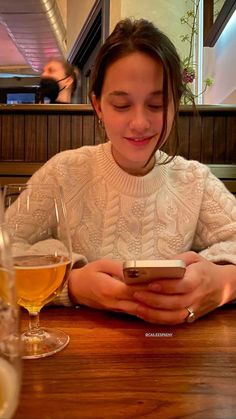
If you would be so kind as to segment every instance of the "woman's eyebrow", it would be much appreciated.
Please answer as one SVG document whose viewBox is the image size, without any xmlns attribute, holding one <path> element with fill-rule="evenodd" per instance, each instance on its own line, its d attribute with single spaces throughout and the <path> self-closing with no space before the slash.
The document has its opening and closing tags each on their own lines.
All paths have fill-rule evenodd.
<svg viewBox="0 0 236 419">
<path fill-rule="evenodd" d="M 127 96 L 130 95 L 126 92 L 122 91 L 114 91 L 110 93 L 109 92 L 109 96 Z"/>
<path fill-rule="evenodd" d="M 110 93 L 109 92 L 109 96 L 129 96 L 129 93 L 128 93 L 124 91 L 114 91 Z M 151 96 L 161 96 L 163 94 L 163 90 L 157 90 L 152 92 L 148 95 Z"/>
<path fill-rule="evenodd" d="M 157 90 L 151 93 L 151 95 L 157 95 L 158 96 L 163 94 L 163 90 L 161 89 L 159 90 Z"/>
</svg>

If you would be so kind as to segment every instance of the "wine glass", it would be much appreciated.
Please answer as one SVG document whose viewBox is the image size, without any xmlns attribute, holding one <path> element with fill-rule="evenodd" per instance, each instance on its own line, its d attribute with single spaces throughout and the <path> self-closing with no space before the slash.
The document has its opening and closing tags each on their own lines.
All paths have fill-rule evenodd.
<svg viewBox="0 0 236 419">
<path fill-rule="evenodd" d="M 4 187 L 5 214 L 11 238 L 13 259 L 16 275 L 16 286 L 19 305 L 27 309 L 29 314 L 29 323 L 28 330 L 23 333 L 21 337 L 23 346 L 23 358 L 29 359 L 49 356 L 63 349 L 69 343 L 69 336 L 61 330 L 39 327 L 39 313 L 42 307 L 60 294 L 66 282 L 71 266 L 71 244 L 62 192 L 59 186 L 51 184 L 11 184 Z"/>
<path fill-rule="evenodd" d="M 9 237 L 7 233 L 6 227 L 3 222 L 3 217 L 2 198 L 0 195 L 0 271 L 0 419 L 10 419 L 13 415 L 16 409 L 18 403 L 21 379 L 21 361 L 18 308 L 16 301 L 15 282 L 14 272 L 10 249 Z"/>
</svg>

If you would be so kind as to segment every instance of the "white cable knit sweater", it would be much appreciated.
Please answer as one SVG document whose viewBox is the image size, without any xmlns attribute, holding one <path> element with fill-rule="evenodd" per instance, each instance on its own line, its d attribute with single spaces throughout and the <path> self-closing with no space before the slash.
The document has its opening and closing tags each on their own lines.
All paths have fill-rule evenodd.
<svg viewBox="0 0 236 419">
<path fill-rule="evenodd" d="M 116 164 L 112 156 L 110 142 L 96 146 L 88 146 L 59 153 L 46 163 L 31 179 L 32 183 L 40 181 L 53 183 L 58 182 L 63 188 L 67 210 L 73 250 L 75 253 L 84 255 L 89 262 L 100 258 L 123 259 L 167 259 L 177 254 L 191 249 L 201 253 L 206 258 L 214 262 L 224 261 L 236 264 L 236 199 L 210 171 L 205 165 L 195 161 L 188 161 L 181 157 L 177 157 L 171 162 L 165 165 L 159 165 L 157 161 L 167 156 L 157 151 L 155 167 L 147 175 L 140 177 L 129 175 Z M 61 299 L 65 302 L 65 292 Z"/>
</svg>

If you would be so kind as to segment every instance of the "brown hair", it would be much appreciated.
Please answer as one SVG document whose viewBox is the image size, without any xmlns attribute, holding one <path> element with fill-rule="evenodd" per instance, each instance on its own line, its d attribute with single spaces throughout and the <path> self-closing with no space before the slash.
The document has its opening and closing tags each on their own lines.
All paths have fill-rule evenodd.
<svg viewBox="0 0 236 419">
<path fill-rule="evenodd" d="M 54 61 L 59 63 L 63 66 L 65 73 L 66 76 L 71 77 L 72 77 L 73 81 L 71 87 L 71 94 L 73 95 L 76 90 L 78 82 L 80 79 L 80 73 L 78 67 L 77 67 L 72 64 L 71 64 L 66 60 L 58 58 L 52 58 L 47 62 L 51 62 Z"/>
<path fill-rule="evenodd" d="M 61 62 L 65 70 L 65 74 L 72 77 L 73 81 L 71 89 L 72 94 L 72 96 L 75 91 L 77 87 L 79 76 L 80 76 L 79 71 L 77 67 L 69 63 L 68 61 L 62 60 Z"/>
<path fill-rule="evenodd" d="M 173 126 L 176 133 L 176 140 L 173 154 L 176 154 L 179 141 L 179 137 L 177 119 L 180 100 L 182 95 L 185 90 L 185 86 L 182 79 L 182 70 L 180 58 L 175 47 L 168 37 L 150 22 L 144 19 L 134 20 L 128 18 L 118 22 L 113 31 L 102 46 L 96 58 L 91 78 L 90 101 L 93 94 L 100 100 L 106 72 L 110 65 L 119 59 L 137 51 L 142 52 L 161 62 L 163 66 L 163 122 L 162 131 L 158 143 L 161 144 L 165 137 L 167 126 L 167 116 L 169 97 L 169 86 L 173 97 L 175 116 Z M 156 146 L 149 160 L 155 152 L 158 146 Z"/>
</svg>

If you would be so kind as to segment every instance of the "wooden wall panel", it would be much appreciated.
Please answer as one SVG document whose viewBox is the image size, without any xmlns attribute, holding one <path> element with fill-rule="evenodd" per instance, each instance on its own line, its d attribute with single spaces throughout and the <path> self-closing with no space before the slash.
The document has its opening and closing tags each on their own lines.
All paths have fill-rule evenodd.
<svg viewBox="0 0 236 419">
<path fill-rule="evenodd" d="M 25 150 L 24 146 L 25 130 L 25 119 L 24 115 L 16 114 L 15 116 L 14 114 L 13 134 L 14 160 L 18 160 L 23 161 L 25 160 Z"/>
<path fill-rule="evenodd" d="M 83 117 L 83 131 L 82 135 L 83 141 L 83 145 L 94 145 L 95 143 L 95 119 L 94 115 L 89 115 L 85 117 Z"/>
<path fill-rule="evenodd" d="M 33 115 L 29 114 L 30 115 L 25 115 L 25 141 L 23 145 L 22 143 L 22 147 L 25 146 L 25 161 L 31 162 L 38 161 L 38 157 L 36 143 L 36 116 L 34 113 Z"/>
<path fill-rule="evenodd" d="M 214 136 L 213 157 L 213 163 L 225 163 L 226 157 L 226 120 L 225 116 L 218 116 L 218 117 L 214 119 Z"/>
<path fill-rule="evenodd" d="M 47 124 L 48 133 L 47 144 L 47 159 L 50 159 L 53 155 L 57 154 L 60 148 L 60 144 L 59 139 L 60 139 L 59 132 L 60 128 L 59 123 L 59 115 L 50 114 L 48 115 Z"/>
<path fill-rule="evenodd" d="M 236 123 L 235 119 L 231 116 L 227 116 L 226 119 L 226 151 L 225 162 L 227 163 L 236 164 Z"/>
<path fill-rule="evenodd" d="M 30 114 L 25 116 L 25 161 L 32 162 L 45 162 L 47 159 L 47 115 L 38 115 L 33 114 L 33 115 Z"/>
<path fill-rule="evenodd" d="M 9 161 L 44 162 L 57 153 L 63 150 L 104 142 L 103 133 L 98 127 L 92 108 L 87 105 L 41 105 L 21 105 L 5 107 L 0 105 L 0 160 Z M 182 107 L 180 111 L 179 123 L 180 141 L 179 154 L 187 158 L 201 161 L 205 163 L 236 164 L 236 107 L 224 106 L 220 107 L 200 106 L 198 116 L 192 113 L 188 107 Z M 167 151 L 169 146 L 167 142 L 163 149 Z"/>
<path fill-rule="evenodd" d="M 214 134 L 214 120 L 212 116 L 207 116 L 203 118 L 202 123 L 202 128 L 201 149 L 201 162 L 206 163 L 212 163 L 213 161 L 213 155 L 214 137 L 213 132 Z"/>
<path fill-rule="evenodd" d="M 47 152 L 48 146 L 48 140 L 47 119 L 47 115 L 37 115 L 36 118 L 36 144 L 37 161 L 36 159 L 33 161 L 45 162 L 48 158 Z"/>
<path fill-rule="evenodd" d="M 104 142 L 105 138 L 102 130 L 98 128 L 96 119 L 91 106 L 85 105 L 27 105 L 5 106 L 0 105 L 0 183 L 3 184 L 15 181 L 15 180 L 25 182 L 30 175 L 42 164 L 55 154 L 63 150 Z M 236 107 L 224 106 L 198 106 L 199 112 L 197 116 L 191 112 L 189 107 L 182 107 L 180 111 L 179 123 L 180 141 L 179 154 L 189 159 L 195 159 L 220 168 L 221 174 L 230 169 L 236 167 Z M 235 179 L 222 178 L 232 192 L 235 192 Z M 162 149 L 168 151 L 171 140 L 171 137 Z"/>
<path fill-rule="evenodd" d="M 189 140 L 190 132 L 190 117 L 185 115 L 180 118 L 179 119 L 179 135 L 180 139 L 179 140 L 180 144 L 179 145 L 179 149 L 178 154 L 179 154 L 186 158 L 189 158 L 190 146 Z"/>
<path fill-rule="evenodd" d="M 69 115 L 60 115 L 60 121 L 59 140 L 59 151 L 67 150 L 71 148 L 71 116 Z"/>
<path fill-rule="evenodd" d="M 1 154 L 1 160 L 5 161 L 6 160 L 14 160 L 14 139 L 13 135 L 14 125 L 14 116 L 11 114 L 3 114 L 2 117 L 2 133 Z"/>
<path fill-rule="evenodd" d="M 189 154 L 188 158 L 191 159 L 200 161 L 201 159 L 202 140 L 201 119 L 199 116 L 192 116 L 194 117 L 190 118 L 189 125 L 189 146 L 188 144 L 189 150 Z"/>
<path fill-rule="evenodd" d="M 85 118 L 81 115 L 72 115 L 71 118 L 71 148 L 74 149 L 81 147 L 83 144 L 83 118 Z"/>
</svg>

